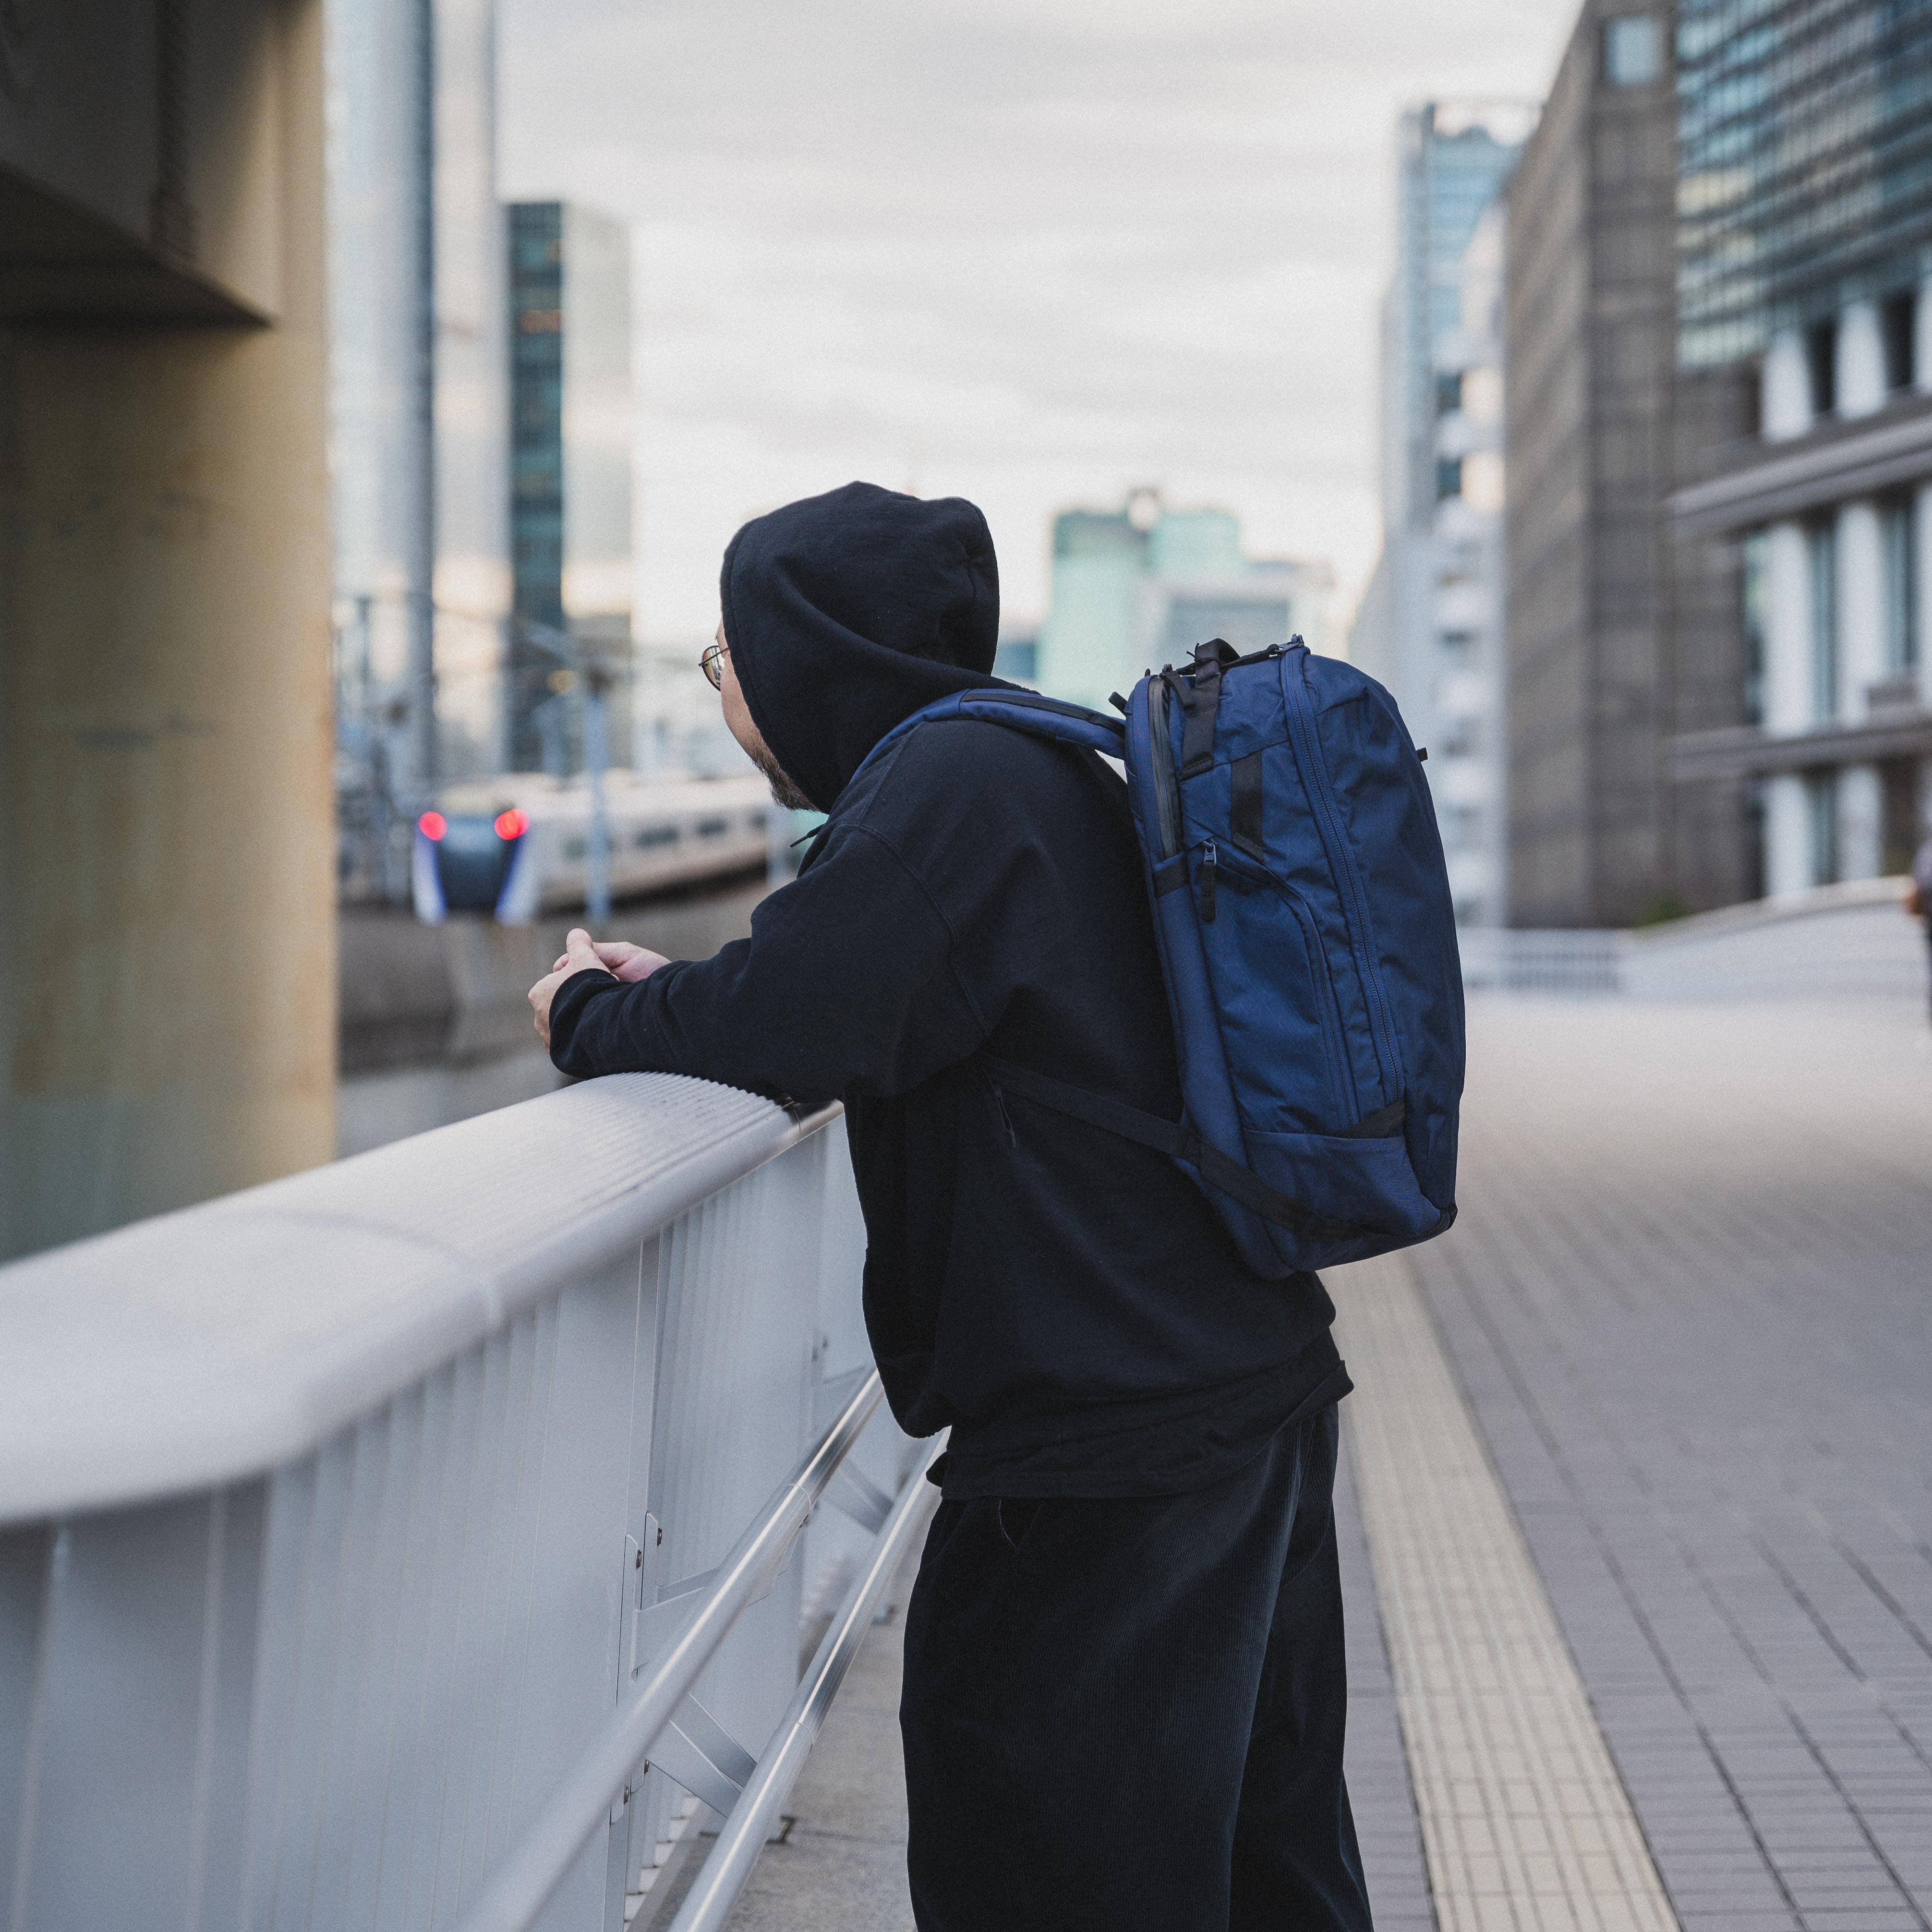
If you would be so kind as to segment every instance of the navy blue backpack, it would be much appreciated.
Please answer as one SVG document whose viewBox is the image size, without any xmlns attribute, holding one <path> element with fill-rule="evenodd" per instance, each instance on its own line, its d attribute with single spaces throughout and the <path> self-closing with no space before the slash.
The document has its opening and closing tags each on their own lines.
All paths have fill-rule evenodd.
<svg viewBox="0 0 1932 1932">
<path fill-rule="evenodd" d="M 1251 1267 L 1268 1278 L 1372 1256 L 1424 1240 L 1451 1225 L 1464 1051 L 1462 982 L 1450 895 L 1434 812 L 1418 754 L 1388 692 L 1344 662 L 1313 655 L 1298 640 L 1245 658 L 1219 639 L 1196 648 L 1191 667 L 1147 675 L 1125 704 L 1125 722 L 1035 694 L 991 689 L 952 694 L 907 718 L 873 752 L 922 722 L 969 717 L 1124 758 L 1179 1056 L 1184 1112 L 1177 1122 L 999 1059 L 985 1060 L 996 1085 L 1168 1154 L 1203 1190 Z"/>
</svg>

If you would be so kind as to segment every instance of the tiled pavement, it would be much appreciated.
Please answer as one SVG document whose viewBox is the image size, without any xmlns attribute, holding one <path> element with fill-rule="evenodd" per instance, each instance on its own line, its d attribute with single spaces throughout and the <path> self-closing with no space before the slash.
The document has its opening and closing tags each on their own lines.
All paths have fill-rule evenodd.
<svg viewBox="0 0 1932 1932">
<path fill-rule="evenodd" d="M 1350 1436 L 1345 1431 L 1336 1486 L 1336 1510 L 1344 1603 L 1349 1694 L 1346 1773 L 1377 1932 L 1437 1932 L 1418 1815 L 1405 1756 L 1402 1731 L 1357 1492 Z"/>
<path fill-rule="evenodd" d="M 1473 1002 L 1460 1226 L 1412 1260 L 1684 1932 L 1928 1932 L 1932 1928 L 1932 1046 L 1916 1005 L 1879 1000 L 1689 1006 L 1500 999 Z M 881 1630 L 861 1662 L 872 1667 L 842 1744 L 838 1711 L 791 1805 L 800 1860 L 768 1852 L 736 1924 L 897 1929 L 908 1922 L 890 1871 L 903 1826 L 890 1809 L 896 1658 Z M 1381 1932 L 1421 1932 L 1436 1924 L 1352 1471 L 1345 1464 L 1337 1510 L 1350 1618 L 1351 1782 Z M 1560 1922 L 1518 1916 L 1514 1932 Z"/>
<path fill-rule="evenodd" d="M 1932 1922 L 1932 1046 L 1916 1006 L 1889 1001 L 1681 1006 L 1498 1000 L 1474 1003 L 1460 1226 L 1414 1260 L 1685 1932 L 1923 1932 Z"/>
<path fill-rule="evenodd" d="M 1340 1335 L 1358 1385 L 1347 1406 L 1346 1429 L 1438 1923 L 1449 1932 L 1677 1932 L 1661 1883 L 1522 1535 L 1406 1257 L 1392 1255 L 1336 1274 Z"/>
</svg>

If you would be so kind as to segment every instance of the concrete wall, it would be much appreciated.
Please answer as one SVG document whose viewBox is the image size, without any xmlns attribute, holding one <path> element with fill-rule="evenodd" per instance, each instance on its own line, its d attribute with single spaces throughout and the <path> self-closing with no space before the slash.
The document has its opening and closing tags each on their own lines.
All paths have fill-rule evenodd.
<svg viewBox="0 0 1932 1932">
<path fill-rule="evenodd" d="M 1586 21 L 1561 65 L 1538 128 L 1528 143 L 1509 188 L 1505 462 L 1508 491 L 1505 544 L 1508 562 L 1507 712 L 1510 779 L 1510 902 L 1514 923 L 1536 926 L 1608 924 L 1592 915 L 1591 782 L 1594 746 L 1587 725 L 1591 691 L 1588 521 L 1592 506 L 1588 418 L 1591 391 L 1588 174 L 1584 148 L 1594 79 L 1594 30 Z"/>
<path fill-rule="evenodd" d="M 552 968 L 568 928 L 581 914 L 517 928 L 466 916 L 430 927 L 400 912 L 364 907 L 346 910 L 343 923 L 338 1150 L 346 1156 L 536 1096 L 562 1083 L 534 1035 L 527 988 Z M 728 942 L 748 935 L 752 911 L 769 889 L 763 880 L 620 910 L 598 934 L 646 945 L 674 958 L 706 958 Z"/>
<path fill-rule="evenodd" d="M 1664 536 L 1660 506 L 1688 448 L 1741 429 L 1738 392 L 1717 383 L 1682 389 L 1675 375 L 1675 116 L 1667 10 L 1659 9 L 1665 59 L 1655 80 L 1630 87 L 1611 85 L 1601 69 L 1604 22 L 1639 10 L 1620 0 L 1593 0 L 1581 14 L 1545 112 L 1510 188 L 1508 421 L 1510 920 L 1517 926 L 1593 927 L 1631 924 L 1671 902 L 1693 908 L 1720 904 L 1748 890 L 1742 794 L 1736 785 L 1682 794 L 1670 778 L 1666 742 L 1675 732 L 1733 720 L 1741 680 L 1735 554 L 1674 553 Z"/>
</svg>

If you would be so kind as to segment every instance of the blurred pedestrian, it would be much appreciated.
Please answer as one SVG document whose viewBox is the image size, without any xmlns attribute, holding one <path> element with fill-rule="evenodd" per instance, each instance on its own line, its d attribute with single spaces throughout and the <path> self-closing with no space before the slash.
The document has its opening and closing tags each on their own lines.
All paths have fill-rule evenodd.
<svg viewBox="0 0 1932 1932">
<path fill-rule="evenodd" d="M 1924 921 L 1929 950 L 1932 950 L 1932 836 L 1928 836 L 1919 847 L 1912 863 L 1910 885 L 1905 901 L 1906 910 Z"/>
<path fill-rule="evenodd" d="M 748 524 L 725 554 L 720 633 L 704 659 L 734 734 L 786 804 L 830 813 L 796 880 L 761 902 L 750 939 L 686 963 L 573 932 L 566 956 L 530 996 L 556 1066 L 570 1074 L 672 1071 L 800 1101 L 841 1097 L 868 1238 L 863 1297 L 869 1334 L 894 1414 L 912 1436 L 952 1430 L 934 1474 L 943 1492 L 907 1617 L 903 1703 L 912 1906 L 922 1932 L 1228 1932 L 1231 1926 L 1368 1932 L 1370 1914 L 1342 1766 L 1346 1688 L 1332 1488 L 1346 1372 L 1330 1334 L 1334 1305 L 1312 1273 L 1270 1281 L 1250 1270 L 1208 1200 L 1166 1156 L 997 1087 L 981 1051 L 1174 1119 L 1181 1100 L 1172 1028 L 1125 784 L 1100 756 L 976 720 L 922 724 L 859 770 L 892 727 L 948 693 L 991 685 L 999 603 L 992 538 L 977 508 L 854 484 Z"/>
</svg>

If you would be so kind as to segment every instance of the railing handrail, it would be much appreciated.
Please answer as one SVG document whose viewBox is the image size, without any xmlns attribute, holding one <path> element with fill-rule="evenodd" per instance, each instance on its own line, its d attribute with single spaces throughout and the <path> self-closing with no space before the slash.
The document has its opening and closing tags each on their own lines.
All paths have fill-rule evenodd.
<svg viewBox="0 0 1932 1932">
<path fill-rule="evenodd" d="M 927 1479 L 927 1471 L 945 1445 L 943 1436 L 928 1444 L 916 1462 L 862 1569 L 821 1642 L 784 1716 L 668 1932 L 716 1932 L 730 1912 L 813 1744 L 865 1636 L 878 1600 L 896 1575 L 913 1540 L 939 1503 L 939 1492 Z"/>
<path fill-rule="evenodd" d="M 794 1145 L 836 1117 L 836 1106 L 806 1115 L 737 1090 L 678 1076 L 628 1074 L 585 1083 L 328 1166 L 0 1267 L 0 1525 L 128 1504 L 254 1477 L 304 1454 L 509 1321 Z"/>
<path fill-rule="evenodd" d="M 874 1369 L 835 1422 L 749 1525 L 705 1586 L 689 1622 L 657 1659 L 644 1683 L 590 1742 L 574 1768 L 560 1782 L 460 1924 L 460 1932 L 522 1932 L 535 1920 L 639 1764 L 653 1747 L 733 1624 L 773 1573 L 882 1398 L 882 1384 Z"/>
</svg>

